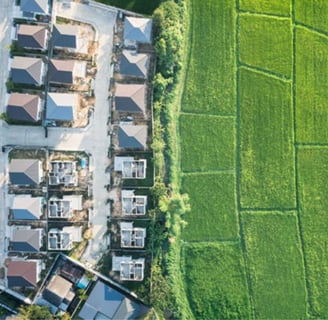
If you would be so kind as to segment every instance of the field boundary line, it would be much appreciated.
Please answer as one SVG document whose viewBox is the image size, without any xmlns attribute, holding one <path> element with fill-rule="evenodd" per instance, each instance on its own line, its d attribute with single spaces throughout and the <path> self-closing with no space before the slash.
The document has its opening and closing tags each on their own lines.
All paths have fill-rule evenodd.
<svg viewBox="0 0 328 320">
<path fill-rule="evenodd" d="M 201 175 L 221 174 L 231 174 L 235 175 L 235 168 L 231 168 L 233 169 L 217 169 L 213 170 L 199 171 L 181 171 L 182 176 L 186 176 Z"/>
<path fill-rule="evenodd" d="M 236 112 L 235 125 L 235 142 L 235 167 L 236 172 L 235 176 L 236 180 L 236 191 L 237 213 L 237 219 L 239 227 L 240 245 L 242 255 L 245 267 L 246 284 L 248 289 L 249 302 L 250 306 L 250 310 L 252 319 L 255 319 L 255 310 L 254 295 L 247 251 L 244 231 L 243 228 L 241 209 L 241 196 L 240 183 L 241 169 L 240 140 L 240 108 L 239 85 L 240 64 L 239 57 L 239 0 L 235 0 L 236 15 L 235 20 L 235 39 L 236 43 L 235 48 L 236 63 L 235 82 L 235 93 L 236 97 L 235 99 L 236 107 L 235 114 Z"/>
<path fill-rule="evenodd" d="M 296 215 L 299 238 L 303 263 L 305 290 L 307 305 L 307 311 L 309 314 L 313 314 L 313 306 L 311 290 L 308 273 L 307 260 L 304 240 L 303 233 L 303 229 L 300 210 L 301 210 L 299 186 L 298 158 L 297 135 L 296 103 L 296 38 L 296 31 L 297 25 L 295 19 L 295 0 L 292 0 L 291 4 L 292 32 L 292 92 L 293 120 L 294 140 L 295 178 L 295 189 L 296 193 L 295 195 L 297 211 L 297 215 Z"/>
<path fill-rule="evenodd" d="M 239 11 L 239 15 L 242 16 L 244 16 L 251 15 L 264 17 L 273 18 L 280 20 L 290 20 L 291 17 L 290 16 L 275 14 L 266 13 L 262 12 L 258 12 L 247 10 L 240 9 Z"/>
<path fill-rule="evenodd" d="M 268 208 L 250 207 L 243 207 L 239 209 L 241 210 L 239 211 L 244 212 L 248 212 L 246 211 L 253 212 L 297 212 L 298 209 L 296 208 L 278 208 L 280 207 L 274 208 Z"/>
<path fill-rule="evenodd" d="M 288 77 L 278 73 L 273 72 L 269 70 L 259 67 L 250 65 L 243 62 L 240 62 L 239 65 L 240 68 L 243 68 L 253 72 L 268 76 L 269 77 L 288 83 L 289 83 L 293 80 L 290 78 L 288 78 Z"/>
<path fill-rule="evenodd" d="M 218 245 L 216 244 L 223 245 L 240 245 L 240 239 L 238 238 L 234 238 L 236 239 L 225 239 L 211 240 L 205 241 L 207 240 L 183 240 L 185 245 L 187 246 L 190 245 Z"/>
<path fill-rule="evenodd" d="M 314 27 L 313 27 L 301 22 L 294 21 L 294 25 L 298 28 L 303 29 L 307 29 L 307 31 L 309 31 L 326 38 L 328 39 L 328 32 L 324 31 L 325 30 L 318 29 Z"/>
<path fill-rule="evenodd" d="M 231 114 L 227 113 L 228 114 L 221 113 L 213 114 L 209 113 L 195 112 L 182 111 L 181 110 L 180 115 L 201 116 L 211 117 L 224 118 L 231 118 L 235 119 L 236 115 L 235 114 Z"/>
<path fill-rule="evenodd" d="M 296 147 L 301 149 L 304 148 L 304 149 L 307 148 L 321 148 L 323 149 L 328 148 L 328 143 L 303 143 L 297 142 L 299 143 L 295 143 L 295 145 Z"/>
</svg>

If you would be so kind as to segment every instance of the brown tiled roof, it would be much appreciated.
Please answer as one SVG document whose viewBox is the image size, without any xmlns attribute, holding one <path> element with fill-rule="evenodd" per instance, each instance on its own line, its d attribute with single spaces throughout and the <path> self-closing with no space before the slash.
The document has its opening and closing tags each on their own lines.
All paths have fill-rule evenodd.
<svg viewBox="0 0 328 320">
<path fill-rule="evenodd" d="M 47 28 L 44 26 L 20 24 L 18 30 L 17 35 L 18 45 L 21 47 L 33 48 L 38 49 L 45 49 L 46 47 L 46 38 Z"/>
<path fill-rule="evenodd" d="M 38 278 L 37 271 L 37 261 L 16 261 L 10 260 L 8 264 L 7 271 L 7 278 L 9 287 L 24 287 L 31 286 L 36 287 Z"/>
<path fill-rule="evenodd" d="M 40 98 L 36 95 L 17 93 L 12 93 L 9 99 L 7 108 L 7 112 L 10 118 L 14 120 L 31 121 L 38 121 L 38 109 Z"/>
<path fill-rule="evenodd" d="M 117 84 L 115 94 L 115 107 L 116 111 L 127 112 L 138 112 L 145 113 L 146 109 L 146 84 Z"/>
</svg>

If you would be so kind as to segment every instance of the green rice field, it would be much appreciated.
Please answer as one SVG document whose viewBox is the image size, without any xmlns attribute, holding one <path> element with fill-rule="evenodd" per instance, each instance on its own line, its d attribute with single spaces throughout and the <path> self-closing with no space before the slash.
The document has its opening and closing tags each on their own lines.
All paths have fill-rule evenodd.
<svg viewBox="0 0 328 320">
<path fill-rule="evenodd" d="M 328 34 L 328 1 L 302 0 L 219 0 L 186 0 L 190 21 L 186 54 L 187 62 L 179 121 L 181 192 L 189 194 L 191 210 L 182 217 L 187 223 L 182 233 L 182 269 L 187 297 L 195 319 L 285 319 L 328 318 L 328 222 L 326 211 L 328 204 Z"/>
</svg>

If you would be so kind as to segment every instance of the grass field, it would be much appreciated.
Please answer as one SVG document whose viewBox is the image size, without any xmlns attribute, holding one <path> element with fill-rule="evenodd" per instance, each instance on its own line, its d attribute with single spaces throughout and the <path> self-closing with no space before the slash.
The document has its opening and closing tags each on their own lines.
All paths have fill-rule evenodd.
<svg viewBox="0 0 328 320">
<path fill-rule="evenodd" d="M 239 8 L 242 10 L 253 12 L 271 14 L 275 14 L 281 16 L 290 16 L 291 0 L 269 0 L 271 1 L 265 0 L 239 0 Z M 302 0 L 295 0 L 300 2 L 304 0 Z"/>
<path fill-rule="evenodd" d="M 293 139 L 293 116 L 291 102 L 291 84 L 244 68 L 240 68 L 239 84 L 240 114 L 240 125 L 241 181 L 240 185 L 241 193 L 241 207 L 280 208 L 285 207 L 290 208 L 295 206 L 295 177 Z"/>
<path fill-rule="evenodd" d="M 196 319 L 250 319 L 250 314 L 249 299 L 245 276 L 245 271 L 240 246 L 232 244 L 191 244 L 184 247 L 185 255 L 185 274 L 186 290 L 191 307 Z"/>
<path fill-rule="evenodd" d="M 303 228 L 303 233 L 311 294 L 311 299 L 313 306 L 313 313 L 316 318 L 328 319 L 328 305 L 327 301 L 328 293 L 328 239 L 327 235 L 328 225 L 327 213 L 328 203 L 328 183 L 328 148 L 301 148 L 299 151 L 299 191 L 301 206 L 301 221 Z"/>
<path fill-rule="evenodd" d="M 251 14 L 243 14 L 239 16 L 239 57 L 241 62 L 273 72 L 288 78 L 291 78 L 292 66 L 292 32 L 290 19 L 284 19 L 273 17 L 253 15 Z"/>
<path fill-rule="evenodd" d="M 160 2 L 160 0 L 96 0 L 99 2 L 114 6 L 128 10 L 140 13 L 142 14 L 151 15 L 153 12 L 158 6 Z"/>
<path fill-rule="evenodd" d="M 251 276 L 255 309 L 255 318 L 260 319 L 298 319 L 303 318 L 306 313 L 306 291 L 302 253 L 299 236 L 297 228 L 297 220 L 295 212 L 272 212 L 268 213 L 262 212 L 243 212 L 243 223 L 245 230 L 245 238 Z"/>
<path fill-rule="evenodd" d="M 328 118 L 327 98 L 328 86 L 327 76 L 328 72 L 328 38 L 305 29 L 306 28 L 298 27 L 296 35 L 296 110 L 297 132 L 297 142 L 328 143 L 328 132 L 327 128 Z"/>
<path fill-rule="evenodd" d="M 221 114 L 235 114 L 235 82 L 234 78 L 235 64 L 235 22 L 234 1 L 221 0 L 219 1 L 203 1 L 191 0 L 191 44 L 189 57 L 187 74 L 188 80 L 186 84 L 183 96 L 182 109 L 185 111 L 190 111 L 202 113 Z"/>
<path fill-rule="evenodd" d="M 235 119 L 232 117 L 212 117 L 201 115 L 187 115 L 183 114 L 180 119 L 181 152 L 182 162 L 182 171 L 208 171 L 218 169 L 233 169 L 235 166 L 235 143 L 234 139 L 235 133 Z M 201 152 L 202 149 L 206 149 L 206 152 Z M 192 131 L 191 128 L 198 128 Z"/>
<path fill-rule="evenodd" d="M 305 24 L 311 27 L 322 30 L 328 32 L 328 18 L 327 20 L 328 12 L 328 1 L 306 0 L 295 0 L 295 17 L 297 21 Z"/>
<path fill-rule="evenodd" d="M 236 238 L 238 234 L 236 205 L 235 186 L 235 178 L 234 174 L 222 173 L 211 173 L 209 174 L 200 174 L 184 175 L 182 181 L 182 191 L 189 193 L 192 208 L 191 212 L 186 213 L 184 218 L 188 223 L 183 233 L 183 239 L 190 241 L 211 241 L 215 240 Z"/>
</svg>

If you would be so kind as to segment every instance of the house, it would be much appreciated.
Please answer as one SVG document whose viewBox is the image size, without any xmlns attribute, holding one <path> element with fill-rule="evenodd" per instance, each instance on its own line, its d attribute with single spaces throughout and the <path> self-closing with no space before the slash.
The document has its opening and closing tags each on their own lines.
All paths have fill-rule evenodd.
<svg viewBox="0 0 328 320">
<path fill-rule="evenodd" d="M 11 251 L 32 252 L 39 252 L 43 244 L 42 238 L 43 234 L 43 229 L 31 229 L 31 228 L 27 226 L 22 226 L 24 227 L 12 227 L 11 232 L 12 230 L 11 243 L 10 241 Z"/>
<path fill-rule="evenodd" d="M 118 112 L 133 113 L 137 113 L 146 114 L 146 84 L 116 84 L 115 95 L 114 104 L 115 102 L 115 110 Z"/>
<path fill-rule="evenodd" d="M 51 279 L 47 286 L 44 290 L 42 295 L 44 299 L 52 305 L 62 310 L 62 311 L 66 311 L 69 305 L 75 296 L 75 294 L 72 288 L 73 284 L 59 275 L 55 274 Z"/>
<path fill-rule="evenodd" d="M 114 171 L 122 172 L 122 177 L 125 179 L 145 179 L 146 177 L 146 173 L 147 163 L 146 159 L 142 159 L 136 160 L 132 157 L 115 156 L 114 159 Z"/>
<path fill-rule="evenodd" d="M 147 18 L 142 18 L 130 17 L 126 16 L 124 22 L 124 41 L 127 46 L 129 46 L 129 42 L 142 43 L 151 43 L 152 24 L 152 20 Z"/>
<path fill-rule="evenodd" d="M 48 202 L 48 217 L 51 218 L 69 218 L 73 215 L 73 211 L 81 211 L 82 209 L 82 195 L 66 195 L 61 199 L 55 197 L 51 197 Z"/>
<path fill-rule="evenodd" d="M 72 84 L 76 82 L 78 78 L 84 78 L 86 75 L 86 61 L 69 60 L 65 60 L 51 59 L 49 63 L 48 70 L 48 79 L 50 83 L 67 84 Z"/>
<path fill-rule="evenodd" d="M 53 228 L 48 231 L 48 249 L 51 250 L 64 250 L 62 251 L 71 250 L 73 247 L 73 242 L 81 242 L 82 240 L 82 227 L 80 226 L 66 226 L 61 229 L 61 230 L 57 228 Z"/>
<path fill-rule="evenodd" d="M 30 85 L 40 86 L 44 83 L 45 66 L 41 58 L 24 57 L 18 56 L 14 56 L 11 62 L 11 79 L 13 83 L 23 84 Z"/>
<path fill-rule="evenodd" d="M 8 262 L 6 275 L 7 281 L 7 288 L 33 288 L 37 287 L 37 284 L 40 280 L 40 276 L 42 265 L 42 260 L 14 260 L 12 259 Z"/>
<path fill-rule="evenodd" d="M 76 169 L 76 162 L 72 161 L 51 161 L 50 163 L 49 174 L 49 184 L 52 185 L 57 185 L 64 184 L 64 186 L 77 186 L 78 184 L 78 173 Z"/>
<path fill-rule="evenodd" d="M 22 12 L 23 10 L 23 13 L 29 13 L 43 15 L 47 15 L 49 11 L 49 9 L 48 0 L 20 0 L 20 7 Z"/>
<path fill-rule="evenodd" d="M 146 228 L 143 228 L 133 227 L 133 222 L 120 222 L 121 247 L 124 248 L 144 248 L 145 242 L 146 232 Z"/>
<path fill-rule="evenodd" d="M 33 197 L 30 195 L 14 195 L 12 204 L 10 207 L 10 212 L 13 216 L 13 220 L 35 220 L 39 219 L 43 212 L 42 210 L 44 198 L 42 197 Z"/>
<path fill-rule="evenodd" d="M 42 182 L 43 174 L 42 162 L 38 159 L 12 159 L 9 165 L 9 179 L 11 184 L 16 185 L 37 185 Z"/>
<path fill-rule="evenodd" d="M 80 26 L 64 24 L 53 24 L 52 39 L 54 48 L 65 50 L 75 53 L 88 54 L 88 47 L 89 41 L 87 32 L 82 28 Z"/>
<path fill-rule="evenodd" d="M 87 320 L 104 319 L 118 319 L 122 320 L 133 319 L 141 319 L 142 317 L 148 309 L 142 305 L 138 303 L 133 299 L 126 296 L 112 287 L 106 284 L 102 281 L 98 280 L 95 285 L 78 315 L 79 319 Z"/>
<path fill-rule="evenodd" d="M 78 103 L 78 94 L 66 93 L 58 93 L 52 92 L 47 94 L 46 115 L 46 120 L 69 121 L 73 121 L 75 118 L 76 110 Z"/>
<path fill-rule="evenodd" d="M 132 215 L 137 216 L 146 214 L 147 196 L 137 195 L 136 196 L 134 190 L 122 190 L 121 198 L 122 206 L 122 214 L 125 215 Z"/>
<path fill-rule="evenodd" d="M 17 26 L 17 45 L 22 48 L 42 50 L 47 50 L 48 31 L 46 26 L 37 25 L 33 25 L 21 24 Z"/>
<path fill-rule="evenodd" d="M 148 127 L 145 125 L 133 125 L 129 123 L 130 124 L 121 124 L 118 129 L 118 148 L 121 149 L 125 149 L 146 150 L 147 148 L 147 135 Z"/>
<path fill-rule="evenodd" d="M 147 78 L 147 76 L 149 65 L 149 55 L 140 53 L 135 52 L 137 51 L 123 50 L 121 57 L 120 64 L 120 74 L 127 76 L 143 78 L 143 79 Z"/>
<path fill-rule="evenodd" d="M 30 122 L 35 122 L 40 121 L 41 117 L 41 100 L 39 96 L 30 94 L 18 93 L 11 93 L 8 100 L 7 109 L 7 114 L 11 120 L 23 121 Z"/>
<path fill-rule="evenodd" d="M 142 281 L 144 277 L 145 258 L 134 259 L 133 260 L 131 256 L 113 256 L 112 259 L 112 271 L 118 271 L 120 274 L 120 280 L 125 281 Z"/>
</svg>

